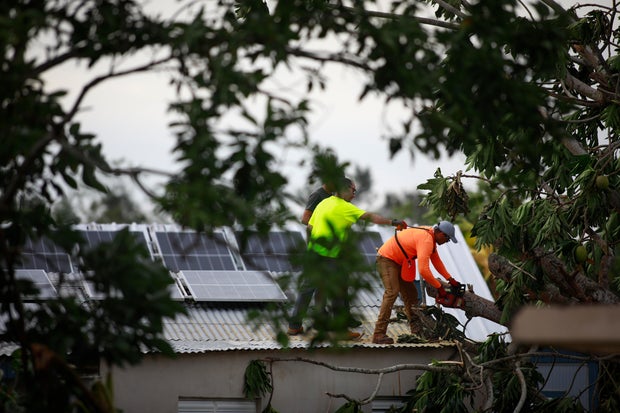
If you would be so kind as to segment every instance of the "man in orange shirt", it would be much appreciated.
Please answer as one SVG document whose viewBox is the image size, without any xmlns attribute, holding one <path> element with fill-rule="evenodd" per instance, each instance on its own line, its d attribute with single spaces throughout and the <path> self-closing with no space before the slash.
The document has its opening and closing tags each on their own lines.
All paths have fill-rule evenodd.
<svg viewBox="0 0 620 413">
<path fill-rule="evenodd" d="M 428 284 L 438 289 L 438 297 L 445 297 L 447 293 L 439 281 L 433 277 L 430 267 L 431 262 L 436 270 L 453 286 L 460 286 L 459 282 L 452 277 L 445 267 L 436 249 L 437 245 L 441 245 L 450 240 L 457 244 L 454 225 L 446 220 L 432 227 L 411 227 L 397 233 L 389 239 L 379 248 L 377 256 L 377 268 L 385 288 L 382 303 L 373 336 L 373 343 L 382 344 L 391 344 L 395 341 L 386 334 L 393 305 L 400 292 L 404 305 L 404 311 L 410 323 L 412 333 L 417 333 L 419 327 L 412 323 L 412 308 L 418 304 L 418 294 L 414 282 L 416 272 L 415 261 L 417 259 L 420 274 Z"/>
</svg>

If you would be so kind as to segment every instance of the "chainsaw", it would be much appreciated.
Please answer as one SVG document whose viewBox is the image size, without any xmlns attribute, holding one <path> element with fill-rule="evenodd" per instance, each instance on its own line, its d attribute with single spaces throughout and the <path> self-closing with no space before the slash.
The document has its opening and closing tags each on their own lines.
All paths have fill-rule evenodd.
<svg viewBox="0 0 620 413">
<path fill-rule="evenodd" d="M 457 282 L 455 285 L 449 285 L 449 291 L 446 291 L 446 295 L 442 296 L 438 296 L 435 298 L 435 302 L 449 308 L 462 308 L 465 302 L 464 297 L 465 289 L 465 285 Z"/>
</svg>

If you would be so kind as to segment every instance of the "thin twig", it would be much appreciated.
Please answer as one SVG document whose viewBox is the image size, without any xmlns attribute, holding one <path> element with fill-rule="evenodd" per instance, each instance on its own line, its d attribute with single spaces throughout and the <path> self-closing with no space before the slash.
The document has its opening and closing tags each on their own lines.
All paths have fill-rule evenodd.
<svg viewBox="0 0 620 413">
<path fill-rule="evenodd" d="M 327 395 L 334 398 L 343 398 L 350 402 L 354 402 L 360 405 L 364 405 L 372 402 L 375 398 L 380 388 L 380 387 L 384 373 L 380 373 L 375 388 L 371 394 L 366 399 L 362 400 L 354 399 L 343 393 L 335 394 L 328 392 L 324 393 Z"/>
</svg>

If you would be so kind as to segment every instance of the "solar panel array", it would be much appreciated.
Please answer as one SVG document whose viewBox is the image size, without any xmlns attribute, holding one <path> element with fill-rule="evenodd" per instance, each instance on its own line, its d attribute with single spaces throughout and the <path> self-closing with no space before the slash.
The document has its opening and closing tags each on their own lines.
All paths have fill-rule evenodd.
<svg viewBox="0 0 620 413">
<path fill-rule="evenodd" d="M 198 233 L 191 231 L 145 229 L 138 231 L 130 231 L 133 236 L 149 250 L 154 260 L 160 260 L 169 271 L 174 281 L 169 287 L 173 299 L 181 300 L 190 299 L 197 301 L 260 302 L 287 300 L 286 296 L 272 276 L 272 273 L 297 272 L 302 269 L 291 261 L 293 254 L 305 250 L 305 241 L 300 231 L 272 231 L 264 235 L 253 232 L 232 231 L 227 235 L 225 231 L 217 231 L 212 234 Z M 17 265 L 18 277 L 31 280 L 41 290 L 37 299 L 50 299 L 58 296 L 57 287 L 51 282 L 57 279 L 59 273 L 79 275 L 79 266 L 72 262 L 72 256 L 46 238 L 27 240 L 21 262 Z M 105 242 L 112 242 L 119 230 L 78 229 L 85 241 L 83 248 L 92 249 Z M 381 235 L 377 232 L 360 233 L 359 247 L 369 263 L 374 262 L 377 247 L 381 245 Z M 92 299 L 102 299 L 82 277 L 76 277 L 82 280 L 84 293 Z M 231 236 L 235 247 L 231 248 L 229 240 Z"/>
</svg>

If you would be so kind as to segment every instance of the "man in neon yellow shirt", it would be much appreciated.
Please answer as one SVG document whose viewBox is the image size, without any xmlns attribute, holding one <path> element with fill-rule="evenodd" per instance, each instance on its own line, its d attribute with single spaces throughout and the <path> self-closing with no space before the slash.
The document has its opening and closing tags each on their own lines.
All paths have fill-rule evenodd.
<svg viewBox="0 0 620 413">
<path fill-rule="evenodd" d="M 326 277 L 345 272 L 338 269 L 338 259 L 342 254 L 341 248 L 348 236 L 351 226 L 361 219 L 381 225 L 393 225 L 403 229 L 408 225 L 403 220 L 392 220 L 375 213 L 364 211 L 350 202 L 356 195 L 356 186 L 350 179 L 344 178 L 336 194 L 320 202 L 315 209 L 308 224 L 310 236 L 308 244 L 308 250 L 313 252 L 320 256 L 325 268 L 329 271 Z M 294 335 L 303 333 L 302 320 L 314 293 L 319 289 L 319 293 L 324 292 L 316 285 L 305 285 L 298 295 L 289 324 L 288 335 Z M 348 299 L 346 290 L 342 290 L 340 296 L 332 299 L 332 313 L 335 318 L 348 309 Z M 353 339 L 359 338 L 361 334 L 354 332 L 348 332 L 348 338 Z"/>
</svg>

